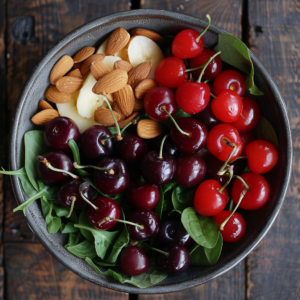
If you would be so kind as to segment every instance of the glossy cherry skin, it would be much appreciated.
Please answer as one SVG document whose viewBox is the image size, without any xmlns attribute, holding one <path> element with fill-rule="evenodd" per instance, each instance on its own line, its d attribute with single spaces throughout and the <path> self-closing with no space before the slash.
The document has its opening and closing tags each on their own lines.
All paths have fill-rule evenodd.
<svg viewBox="0 0 300 300">
<path fill-rule="evenodd" d="M 102 140 L 111 136 L 111 132 L 104 126 L 100 125 L 94 125 L 84 131 L 80 137 L 80 141 L 81 151 L 85 159 L 89 161 L 94 161 L 102 157 L 111 155 L 113 151 L 113 142 L 112 138 L 102 143 Z"/>
<path fill-rule="evenodd" d="M 165 87 L 171 88 L 175 88 L 185 81 L 185 73 L 186 75 L 185 68 L 186 70 L 185 65 L 182 59 L 172 56 L 166 58 L 160 62 L 155 71 L 155 80 L 161 85 Z"/>
<path fill-rule="evenodd" d="M 144 158 L 141 165 L 142 171 L 142 175 L 145 181 L 151 184 L 158 186 L 164 185 L 168 183 L 173 177 L 175 173 L 176 169 L 176 161 L 170 154 L 163 153 L 163 158 L 159 158 L 159 152 L 153 151 L 147 154 Z"/>
<path fill-rule="evenodd" d="M 210 179 L 201 183 L 197 189 L 194 198 L 194 206 L 196 210 L 200 215 L 207 216 L 212 216 L 216 215 L 222 211 L 225 207 L 227 203 L 228 198 L 228 194 L 226 190 L 227 189 L 223 189 L 221 193 L 219 191 L 222 186 L 220 183 L 215 180 Z"/>
<path fill-rule="evenodd" d="M 157 239 L 160 245 L 167 246 L 177 245 L 179 244 L 184 246 L 188 248 L 189 247 L 194 244 L 193 240 L 186 230 L 182 224 L 180 216 L 173 216 L 165 219 L 161 222 L 158 234 L 157 235 Z"/>
<path fill-rule="evenodd" d="M 167 247 L 163 247 L 162 250 L 170 254 L 167 258 L 165 254 L 158 253 L 156 257 L 156 263 L 159 268 L 160 269 L 165 272 L 169 274 L 176 275 L 183 273 L 188 267 L 190 263 L 190 255 L 188 250 L 185 246 L 179 245 L 174 245 Z"/>
<path fill-rule="evenodd" d="M 108 220 L 99 226 L 99 222 L 103 220 L 106 217 L 110 217 L 115 219 L 119 219 L 121 214 L 121 213 L 120 209 L 118 205 L 114 200 L 109 198 L 105 196 L 100 196 L 96 198 L 95 198 L 92 203 L 97 207 L 100 209 L 96 210 L 91 206 L 89 205 L 87 210 L 87 214 L 89 221 L 91 225 L 98 229 L 103 230 L 108 230 L 118 224 L 118 222 L 113 220 Z"/>
<path fill-rule="evenodd" d="M 204 43 L 203 38 L 200 38 L 199 42 L 196 41 L 200 34 L 194 30 L 190 29 L 187 29 L 180 31 L 175 37 L 172 44 L 172 51 L 173 55 L 177 57 L 186 59 L 195 57 L 197 56 L 203 51 L 204 47 Z"/>
<path fill-rule="evenodd" d="M 241 155 L 242 156 L 246 156 L 246 150 L 245 152 L 246 147 L 248 144 L 256 139 L 256 132 L 253 130 L 251 131 L 239 133 L 240 137 L 241 137 L 243 144 L 243 149 Z"/>
<path fill-rule="evenodd" d="M 129 204 L 138 209 L 149 210 L 153 209 L 155 207 L 158 202 L 160 196 L 159 189 L 155 186 L 149 184 L 145 182 L 131 182 L 127 190 L 127 199 Z"/>
<path fill-rule="evenodd" d="M 79 187 L 83 182 L 82 180 L 78 179 L 66 183 L 62 186 L 58 194 L 58 200 L 62 206 L 69 208 L 71 207 L 72 201 L 71 197 L 75 197 L 76 199 L 74 203 L 74 209 L 82 209 L 87 206 L 87 202 L 82 198 L 79 192 Z M 88 199 L 90 201 L 92 201 L 92 191 L 90 187 L 86 189 L 83 192 L 84 197 Z"/>
<path fill-rule="evenodd" d="M 128 216 L 128 221 L 132 222 L 139 225 L 143 225 L 145 229 L 142 229 L 136 226 L 132 225 L 127 225 L 130 238 L 135 241 L 139 241 L 150 238 L 156 236 L 159 230 L 159 219 L 156 213 L 151 210 L 144 210 L 138 209 L 131 213 L 129 217 Z"/>
<path fill-rule="evenodd" d="M 209 133 L 207 139 L 207 147 L 210 153 L 222 161 L 226 161 L 230 154 L 233 148 L 226 145 L 224 138 L 228 139 L 231 142 L 235 144 L 237 148 L 231 157 L 229 161 L 231 161 L 238 157 L 241 153 L 243 148 L 243 144 L 238 132 L 231 124 L 222 123 L 215 126 Z"/>
<path fill-rule="evenodd" d="M 67 142 L 72 139 L 76 142 L 78 141 L 80 134 L 79 130 L 75 122 L 71 119 L 67 117 L 56 117 L 48 123 L 45 127 L 45 140 L 47 145 L 56 150 L 67 151 L 71 150 Z"/>
<path fill-rule="evenodd" d="M 199 185 L 202 181 L 203 180 L 206 173 L 206 165 L 203 159 L 195 154 L 187 154 L 180 156 L 176 161 L 176 172 L 174 178 L 175 181 L 180 185 L 187 188 L 193 187 Z"/>
<path fill-rule="evenodd" d="M 40 180 L 46 185 L 50 185 L 59 184 L 71 179 L 71 177 L 65 173 L 59 172 L 54 171 L 48 168 L 44 163 L 37 161 L 37 172 Z M 58 151 L 54 152 L 50 152 L 42 156 L 47 159 L 50 164 L 55 168 L 67 171 L 72 173 L 74 170 L 73 164 L 71 160 L 67 155 L 62 152 Z"/>
<path fill-rule="evenodd" d="M 147 151 L 147 146 L 145 141 L 137 135 L 135 134 L 127 133 L 129 134 L 124 135 L 122 140 L 117 142 L 116 145 L 118 156 L 126 162 L 135 162 L 140 160 L 143 158 Z"/>
<path fill-rule="evenodd" d="M 207 130 L 203 123 L 198 120 L 194 118 L 188 117 L 183 117 L 176 120 L 179 127 L 185 132 L 190 133 L 190 137 L 179 132 L 175 125 L 172 125 L 170 133 L 173 143 L 178 150 L 183 153 L 192 153 L 196 152 L 205 146 L 207 138 Z"/>
<path fill-rule="evenodd" d="M 221 121 L 223 122 L 230 123 L 234 122 L 239 119 L 241 112 L 243 108 L 243 102 L 241 97 L 235 92 L 231 90 L 224 90 L 216 97 L 218 98 L 213 99 L 211 103 L 211 107 L 214 115 Z"/>
<path fill-rule="evenodd" d="M 120 254 L 120 268 L 122 272 L 123 273 L 128 276 L 137 276 L 147 272 L 150 266 L 150 260 L 142 248 L 138 246 L 131 246 L 123 248 Z"/>
<path fill-rule="evenodd" d="M 245 150 L 248 161 L 248 165 L 250 170 L 254 173 L 261 174 L 265 173 L 271 170 L 277 164 L 278 158 L 278 153 L 276 147 L 271 143 L 267 141 L 263 140 L 255 140 L 248 144 Z"/>
<path fill-rule="evenodd" d="M 146 112 L 151 119 L 162 122 L 168 120 L 169 118 L 165 111 L 160 108 L 165 107 L 168 112 L 173 116 L 174 115 L 176 111 L 177 105 L 173 91 L 168 88 L 164 87 L 152 87 L 147 93 L 144 99 L 144 107 Z"/>
<path fill-rule="evenodd" d="M 240 133 L 242 132 L 246 132 L 250 131 L 256 127 L 259 122 L 260 118 L 260 109 L 257 103 L 252 99 L 247 97 L 243 97 L 242 99 L 243 103 L 243 107 L 241 112 L 240 115 L 237 120 L 232 123 L 232 124 Z"/>
<path fill-rule="evenodd" d="M 94 170 L 94 182 L 97 188 L 102 192 L 106 194 L 114 195 L 122 192 L 128 187 L 130 179 L 126 164 L 123 160 L 117 158 L 103 157 L 95 166 L 102 168 L 111 169 L 115 172 L 112 176 L 108 171 L 98 170 Z"/>
<path fill-rule="evenodd" d="M 202 77 L 203 80 L 213 79 L 217 76 L 219 75 L 222 70 L 222 61 L 220 57 L 221 56 L 216 56 L 208 65 L 206 68 Z M 212 56 L 216 54 L 216 52 L 210 49 L 203 49 L 202 53 L 195 57 L 190 59 L 189 62 L 189 66 L 191 69 L 204 65 Z M 192 71 L 193 74 L 195 78 L 199 77 L 202 70 L 202 68 L 197 70 Z"/>
<path fill-rule="evenodd" d="M 176 147 L 174 145 L 172 140 L 170 136 L 168 136 L 165 140 L 163 147 L 163 152 L 173 156 L 176 158 L 177 157 L 181 154 L 180 153 Z M 148 149 L 151 151 L 159 151 L 160 149 L 161 144 L 162 140 L 165 135 L 166 134 L 163 134 L 153 139 L 147 140 L 148 142 Z"/>
<path fill-rule="evenodd" d="M 265 178 L 258 174 L 252 173 L 245 173 L 240 176 L 246 183 L 250 188 L 250 190 L 246 192 L 239 206 L 241 208 L 247 210 L 255 210 L 260 208 L 265 205 L 269 198 L 270 194 L 270 188 L 268 183 Z M 236 180 L 233 186 L 231 194 L 233 200 L 236 205 L 239 200 L 241 194 L 245 189 L 244 185 L 240 180 Z"/>
<path fill-rule="evenodd" d="M 206 127 L 208 132 L 215 126 L 220 123 L 220 121 L 214 114 L 211 107 L 211 103 L 208 103 L 206 107 L 199 113 L 194 115 L 194 119 L 195 118 L 202 122 Z"/>
<path fill-rule="evenodd" d="M 224 230 L 220 230 L 221 235 L 222 233 L 223 241 L 226 242 L 236 242 L 241 239 L 244 235 L 246 230 L 246 224 L 243 217 L 237 212 L 235 212 L 227 222 L 224 227 Z M 220 228 L 221 224 L 231 215 L 231 211 L 224 210 L 217 215 L 213 217 L 213 220 L 217 223 L 219 228 Z"/>
<path fill-rule="evenodd" d="M 209 101 L 210 97 L 210 91 L 209 87 L 206 83 L 202 82 L 201 83 L 195 82 L 186 81 L 180 85 L 177 89 L 176 94 L 176 101 L 180 108 L 184 111 L 190 114 L 195 114 L 201 112 L 205 108 Z"/>
</svg>

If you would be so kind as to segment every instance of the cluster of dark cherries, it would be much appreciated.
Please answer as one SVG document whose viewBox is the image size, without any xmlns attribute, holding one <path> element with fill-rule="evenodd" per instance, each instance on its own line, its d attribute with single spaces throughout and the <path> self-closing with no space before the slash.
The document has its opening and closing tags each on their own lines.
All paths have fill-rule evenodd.
<svg viewBox="0 0 300 300">
<path fill-rule="evenodd" d="M 203 38 L 195 30 L 187 29 L 180 32 L 172 42 L 172 56 L 165 58 L 158 66 L 155 72 L 155 79 L 161 86 L 152 88 L 146 95 L 144 101 L 145 111 L 151 119 L 162 122 L 172 119 L 174 123 L 171 128 L 170 135 L 157 137 L 149 143 L 134 133 L 126 133 L 121 140 L 114 139 L 110 131 L 102 125 L 92 126 L 80 135 L 76 125 L 70 118 L 58 117 L 48 123 L 45 130 L 45 141 L 54 151 L 38 157 L 38 174 L 46 185 L 63 184 L 58 196 L 61 205 L 70 208 L 70 216 L 73 209 L 82 209 L 88 204 L 87 214 L 91 225 L 100 230 L 109 230 L 119 222 L 126 222 L 132 244 L 123 249 L 120 255 L 120 265 L 122 272 L 130 276 L 137 276 L 147 271 L 150 265 L 150 261 L 144 250 L 134 243 L 156 237 L 160 247 L 156 261 L 159 268 L 170 274 L 178 274 L 186 270 L 191 260 L 188 249 L 194 242 L 184 228 L 179 217 L 172 216 L 160 222 L 156 213 L 152 210 L 158 202 L 160 196 L 158 187 L 167 184 L 172 178 L 180 185 L 187 188 L 198 187 L 194 197 L 194 207 L 200 215 L 212 217 L 218 225 L 224 241 L 229 242 L 237 241 L 243 236 L 246 226 L 243 217 L 236 211 L 237 207 L 247 210 L 253 210 L 261 207 L 268 201 L 270 190 L 267 181 L 260 175 L 272 169 L 277 164 L 278 156 L 276 148 L 269 142 L 255 139 L 254 129 L 260 120 L 260 110 L 256 102 L 250 98 L 243 96 L 246 90 L 244 77 L 235 70 L 226 70 L 222 72 L 222 61 L 215 51 L 204 48 Z M 68 155 L 70 150 L 67 142 L 71 139 L 78 142 L 83 160 L 88 164 L 84 166 L 74 165 L 78 169 L 86 167 L 94 168 L 93 173 L 94 184 L 103 194 L 114 195 L 127 190 L 127 200 L 129 205 L 135 209 L 126 220 L 120 220 L 121 211 L 117 203 L 108 197 L 100 196 L 93 199 L 90 185 L 73 174 L 74 166 Z M 228 191 L 231 191 L 232 200 L 237 205 L 233 211 L 224 210 L 228 200 Z M 194 116 L 184 117 L 173 120 L 178 105 L 184 111 Z M 251 171 L 241 175 L 242 170 L 239 158 L 246 158 Z M 212 156 L 205 161 L 201 156 L 205 145 Z M 132 170 L 141 172 L 144 181 L 139 181 L 139 176 L 129 174 Z M 187 62 L 191 69 L 186 69 Z M 70 181 L 70 176 L 76 179 Z"/>
</svg>

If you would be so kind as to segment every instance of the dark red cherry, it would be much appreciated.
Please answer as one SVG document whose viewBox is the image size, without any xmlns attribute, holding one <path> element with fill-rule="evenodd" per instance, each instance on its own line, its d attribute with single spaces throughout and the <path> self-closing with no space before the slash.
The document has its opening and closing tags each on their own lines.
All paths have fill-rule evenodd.
<svg viewBox="0 0 300 300">
<path fill-rule="evenodd" d="M 180 153 L 176 147 L 174 145 L 170 136 L 168 136 L 164 143 L 163 148 L 163 152 L 173 156 L 176 158 L 177 157 L 181 154 Z M 162 140 L 165 135 L 163 134 L 153 139 L 147 140 L 148 149 L 151 151 L 159 151 L 160 149 L 161 144 Z"/>
<path fill-rule="evenodd" d="M 150 261 L 148 257 L 142 248 L 138 246 L 131 246 L 123 248 L 120 254 L 120 268 L 123 273 L 128 276 L 137 276 L 147 272 L 150 266 Z"/>
<path fill-rule="evenodd" d="M 208 103 L 206 107 L 199 113 L 195 114 L 194 117 L 203 123 L 206 127 L 208 132 L 215 126 L 221 122 L 214 114 L 211 107 L 211 103 Z"/>
</svg>

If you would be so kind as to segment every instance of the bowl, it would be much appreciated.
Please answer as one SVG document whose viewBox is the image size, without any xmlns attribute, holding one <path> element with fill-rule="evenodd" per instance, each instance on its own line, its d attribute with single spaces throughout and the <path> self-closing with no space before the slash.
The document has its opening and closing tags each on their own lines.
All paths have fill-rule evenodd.
<svg viewBox="0 0 300 300">
<path fill-rule="evenodd" d="M 220 259 L 216 265 L 205 267 L 191 267 L 185 272 L 178 276 L 170 276 L 160 283 L 152 287 L 141 289 L 128 285 L 123 285 L 112 279 L 98 274 L 82 259 L 76 257 L 65 249 L 66 236 L 61 234 L 49 234 L 38 202 L 34 202 L 27 210 L 27 221 L 29 226 L 47 250 L 59 261 L 75 273 L 88 280 L 101 286 L 123 292 L 132 293 L 147 293 L 152 294 L 176 292 L 202 284 L 224 273 L 232 268 L 251 252 L 266 234 L 272 225 L 281 208 L 290 179 L 292 160 L 292 147 L 290 127 L 285 104 L 273 80 L 253 54 L 250 53 L 255 69 L 255 81 L 258 87 L 264 92 L 264 96 L 256 97 L 262 113 L 272 124 L 278 137 L 280 158 L 277 165 L 267 176 L 272 188 L 270 199 L 264 207 L 245 216 L 247 227 L 245 236 L 238 243 L 225 244 Z M 198 18 L 173 12 L 158 10 L 134 10 L 118 13 L 97 19 L 80 27 L 69 34 L 53 47 L 49 51 L 36 67 L 28 80 L 20 97 L 13 121 L 10 144 L 10 168 L 15 171 L 24 165 L 23 137 L 26 132 L 35 128 L 30 119 L 36 113 L 39 100 L 44 98 L 44 94 L 49 84 L 49 74 L 52 68 L 59 58 L 66 54 L 73 55 L 84 46 L 98 46 L 115 28 L 122 27 L 128 30 L 138 27 L 146 28 L 162 34 L 175 34 L 183 29 L 190 28 L 197 30 L 205 28 L 208 23 Z M 204 36 L 205 44 L 210 47 L 216 45 L 219 33 L 227 33 L 226 31 L 212 24 L 208 31 Z M 28 199 L 16 177 L 11 179 L 18 205 Z"/>
</svg>

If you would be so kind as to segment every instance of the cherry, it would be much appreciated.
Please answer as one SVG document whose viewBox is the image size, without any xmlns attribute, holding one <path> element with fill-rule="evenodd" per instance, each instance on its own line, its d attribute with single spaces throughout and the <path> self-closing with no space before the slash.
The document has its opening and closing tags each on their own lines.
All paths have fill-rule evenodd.
<svg viewBox="0 0 300 300">
<path fill-rule="evenodd" d="M 176 171 L 174 176 L 174 180 L 180 185 L 187 188 L 193 187 L 200 184 L 202 180 L 203 180 L 206 173 L 206 165 L 203 159 L 195 154 L 186 154 L 184 155 L 179 157 L 176 161 Z"/>
<path fill-rule="evenodd" d="M 195 114 L 194 117 L 203 123 L 206 127 L 208 132 L 215 126 L 220 123 L 220 121 L 214 114 L 211 107 L 211 103 L 208 103 L 206 107 L 199 113 Z"/>
<path fill-rule="evenodd" d="M 246 224 L 243 217 L 238 213 L 234 212 L 232 216 L 230 217 L 231 213 L 231 211 L 222 210 L 219 214 L 218 214 L 213 217 L 213 220 L 217 223 L 219 228 L 228 217 L 229 217 L 231 218 L 227 221 L 225 225 L 223 230 L 220 230 L 221 233 L 224 241 L 227 242 L 236 242 L 242 238 L 246 230 Z"/>
<path fill-rule="evenodd" d="M 141 226 L 129 225 L 127 225 L 129 234 L 131 239 L 135 241 L 140 241 L 146 239 L 151 238 L 157 235 L 159 228 L 159 219 L 156 213 L 150 210 L 146 210 L 138 209 L 131 213 L 128 218 L 128 221 L 136 224 Z"/>
<path fill-rule="evenodd" d="M 207 139 L 207 147 L 210 153 L 222 161 L 226 161 L 231 153 L 232 154 L 229 160 L 230 162 L 236 158 L 241 154 L 243 147 L 242 141 L 237 130 L 230 124 L 223 123 L 215 126 L 209 133 Z M 235 151 L 232 144 L 230 143 L 235 143 L 236 147 Z"/>
<path fill-rule="evenodd" d="M 207 216 L 212 216 L 216 215 L 222 211 L 225 207 L 227 203 L 228 198 L 228 194 L 226 190 L 220 185 L 220 183 L 215 180 L 210 179 L 201 183 L 197 189 L 194 198 L 194 206 L 196 210 L 200 215 Z"/>
<path fill-rule="evenodd" d="M 213 99 L 211 103 L 211 107 L 214 115 L 220 120 L 223 122 L 230 123 L 237 121 L 239 119 L 243 106 L 243 102 L 240 96 L 235 92 L 231 90 L 224 90 L 216 97 L 218 98 Z"/>
<path fill-rule="evenodd" d="M 271 143 L 267 141 L 261 140 L 255 140 L 248 144 L 245 150 L 247 156 L 249 169 L 254 173 L 261 174 L 265 173 L 269 171 L 277 164 L 278 158 L 278 153 L 276 147 Z"/>
<path fill-rule="evenodd" d="M 140 209 L 149 210 L 153 209 L 155 207 L 159 200 L 160 195 L 159 190 L 157 187 L 144 182 L 131 182 L 127 190 L 127 195 L 128 203 L 135 207 L 136 208 Z"/>
<path fill-rule="evenodd" d="M 150 261 L 148 257 L 142 248 L 138 246 L 131 246 L 123 248 L 120 254 L 120 268 L 123 273 L 128 276 L 137 276 L 147 272 L 150 266 Z"/>
<path fill-rule="evenodd" d="M 268 183 L 265 178 L 258 174 L 252 173 L 245 173 L 240 176 L 250 189 L 246 192 L 239 206 L 241 208 L 247 210 L 255 210 L 260 208 L 265 205 L 269 198 L 270 194 L 270 188 Z M 233 200 L 235 204 L 237 204 L 243 191 L 245 190 L 245 186 L 243 182 L 239 180 L 236 180 L 233 186 L 231 195 Z"/>
<path fill-rule="evenodd" d="M 242 140 L 243 145 L 243 149 L 241 155 L 242 156 L 246 156 L 246 150 L 245 152 L 246 147 L 248 144 L 256 139 L 256 132 L 253 130 L 245 132 L 240 132 L 239 134 Z"/>
<path fill-rule="evenodd" d="M 173 57 L 168 57 L 161 61 L 157 67 L 155 71 L 155 80 L 161 85 L 165 87 L 171 88 L 175 88 L 185 81 L 185 65 L 182 59 L 172 56 Z"/>
<path fill-rule="evenodd" d="M 176 147 L 174 145 L 170 136 L 168 136 L 164 143 L 163 150 L 164 153 L 174 156 L 175 158 L 179 156 L 180 154 L 180 153 Z M 152 151 L 159 151 L 164 134 L 161 135 L 151 140 L 147 140 L 148 142 L 148 148 Z"/>
<path fill-rule="evenodd" d="M 80 134 L 79 130 L 75 122 L 71 119 L 67 117 L 57 117 L 52 120 L 48 122 L 45 128 L 45 141 L 48 146 L 56 150 L 67 151 L 71 150 L 67 142 L 72 139 L 76 142 L 78 141 Z"/>
<path fill-rule="evenodd" d="M 238 72 L 233 70 L 228 70 L 221 72 L 215 79 L 213 85 L 213 92 L 215 96 L 219 96 L 220 95 L 222 91 L 229 89 L 234 91 L 242 97 L 244 94 L 246 90 L 245 81 L 244 77 Z"/>
<path fill-rule="evenodd" d="M 169 246 L 180 244 L 186 247 L 189 247 L 194 244 L 194 241 L 182 225 L 181 218 L 177 216 L 173 216 L 165 219 L 161 222 L 159 230 L 157 237 L 157 239 L 160 245 Z"/>
<path fill-rule="evenodd" d="M 243 97 L 242 99 L 243 103 L 243 107 L 241 112 L 240 115 L 237 120 L 232 123 L 232 124 L 240 133 L 242 132 L 246 132 L 250 131 L 256 127 L 259 122 L 260 118 L 260 110 L 258 104 L 252 99 L 247 97 Z"/>
<path fill-rule="evenodd" d="M 193 153 L 199 150 L 205 146 L 207 137 L 207 130 L 203 123 L 202 123 L 196 119 L 189 117 L 183 117 L 176 120 L 179 127 L 185 132 L 189 133 L 189 136 L 183 134 L 173 125 L 172 125 L 170 133 L 173 143 L 178 150 L 183 153 Z"/>
</svg>

